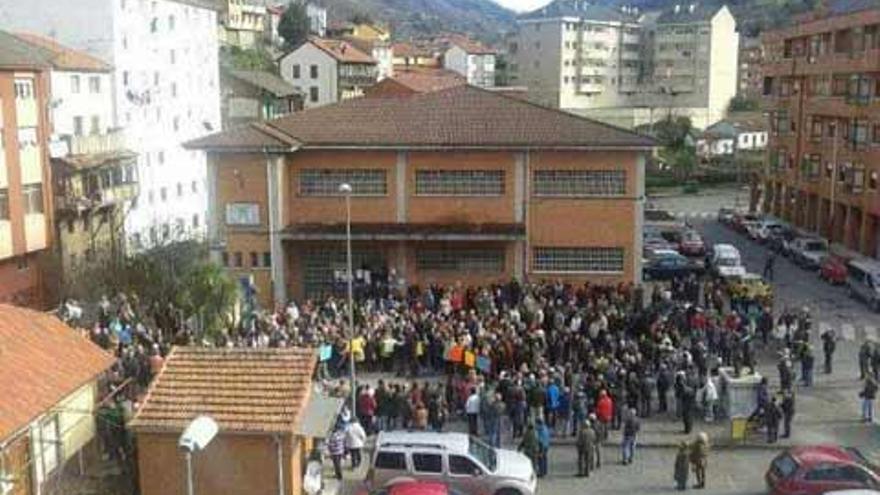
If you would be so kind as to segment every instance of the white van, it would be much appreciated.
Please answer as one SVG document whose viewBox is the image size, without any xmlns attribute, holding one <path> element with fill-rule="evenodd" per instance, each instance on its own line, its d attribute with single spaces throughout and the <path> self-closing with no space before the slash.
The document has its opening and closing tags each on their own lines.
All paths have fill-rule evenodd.
<svg viewBox="0 0 880 495">
<path fill-rule="evenodd" d="M 470 495 L 534 495 L 537 485 L 537 478 L 529 458 L 516 451 L 495 448 L 476 438 L 463 433 L 451 433 L 393 431 L 378 433 L 376 441 L 376 446 L 371 466 L 366 480 L 371 489 L 380 489 L 403 481 L 434 481 L 444 483 L 456 491 Z"/>
<path fill-rule="evenodd" d="M 740 253 L 737 248 L 730 244 L 716 244 L 713 248 L 712 256 L 710 261 L 712 272 L 717 276 L 726 279 L 732 277 L 741 277 L 745 275 L 746 271 L 742 264 Z"/>
<path fill-rule="evenodd" d="M 880 264 L 873 261 L 858 259 L 854 259 L 847 262 L 847 284 L 850 296 L 861 299 L 871 306 L 875 310 L 880 311 Z"/>
</svg>

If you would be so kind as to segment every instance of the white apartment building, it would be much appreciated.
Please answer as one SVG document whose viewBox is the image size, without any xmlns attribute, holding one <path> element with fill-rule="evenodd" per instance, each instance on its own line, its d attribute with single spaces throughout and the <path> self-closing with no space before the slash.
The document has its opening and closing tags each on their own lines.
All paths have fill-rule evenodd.
<svg viewBox="0 0 880 495">
<path fill-rule="evenodd" d="M 511 83 L 528 87 L 530 100 L 626 127 L 633 127 L 661 119 L 670 114 L 690 116 L 695 127 L 704 128 L 723 118 L 730 100 L 736 94 L 738 37 L 735 20 L 726 6 L 712 9 L 692 4 L 674 5 L 662 12 L 644 13 L 632 8 L 611 9 L 581 0 L 556 0 L 548 6 L 525 15 L 519 21 L 519 29 L 509 42 Z"/>
<path fill-rule="evenodd" d="M 483 87 L 493 87 L 495 83 L 495 75 L 496 55 L 495 51 L 486 47 L 479 43 L 468 40 L 457 40 L 445 51 L 443 58 L 444 68 L 458 73 L 465 77 L 468 84 Z"/>
<path fill-rule="evenodd" d="M 147 245 L 167 239 L 201 233 L 204 226 L 206 206 L 205 185 L 206 164 L 204 153 L 182 149 L 181 143 L 220 129 L 220 105 L 217 20 L 216 4 L 208 0 L 77 0 L 76 8 L 60 9 L 57 0 L 0 0 L 0 24 L 12 30 L 33 32 L 53 37 L 67 46 L 84 51 L 108 62 L 114 68 L 110 88 L 113 94 L 114 126 L 126 128 L 127 147 L 139 155 L 138 172 L 140 195 L 126 218 L 126 230 L 134 244 Z"/>
<path fill-rule="evenodd" d="M 252 48 L 262 40 L 267 19 L 267 7 L 258 0 L 222 0 L 220 15 L 220 25 L 218 34 L 221 45 L 226 46 L 233 46 L 245 49 Z"/>
<path fill-rule="evenodd" d="M 282 78 L 304 93 L 304 108 L 312 108 L 363 95 L 364 89 L 377 81 L 378 74 L 377 63 L 370 55 L 360 50 L 348 41 L 312 38 L 280 59 L 279 65 Z"/>
</svg>

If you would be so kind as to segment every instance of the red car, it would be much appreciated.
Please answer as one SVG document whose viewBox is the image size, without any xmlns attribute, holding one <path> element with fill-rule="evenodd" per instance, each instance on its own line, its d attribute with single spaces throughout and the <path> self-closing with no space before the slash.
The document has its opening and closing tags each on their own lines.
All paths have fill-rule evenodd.
<svg viewBox="0 0 880 495">
<path fill-rule="evenodd" d="M 689 256 L 704 256 L 706 251 L 705 244 L 700 234 L 695 231 L 686 231 L 682 236 L 679 245 L 679 252 L 684 255 Z"/>
<path fill-rule="evenodd" d="M 847 272 L 846 260 L 837 256 L 830 255 L 823 258 L 820 264 L 819 277 L 828 282 L 836 285 L 845 283 L 847 278 Z"/>
<path fill-rule="evenodd" d="M 773 460 L 765 476 L 770 495 L 820 495 L 830 491 L 856 489 L 868 489 L 875 490 L 880 488 L 880 476 L 876 470 L 857 449 L 834 446 L 801 446 L 788 449 Z"/>
<path fill-rule="evenodd" d="M 371 491 L 361 491 L 358 495 L 461 495 L 448 487 L 447 485 L 441 482 L 423 481 L 402 481 L 387 487 Z"/>
</svg>

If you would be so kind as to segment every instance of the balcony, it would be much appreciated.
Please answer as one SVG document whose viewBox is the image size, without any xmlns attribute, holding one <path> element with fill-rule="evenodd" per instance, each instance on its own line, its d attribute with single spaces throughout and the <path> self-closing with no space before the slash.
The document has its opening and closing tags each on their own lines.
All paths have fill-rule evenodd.
<svg viewBox="0 0 880 495">
<path fill-rule="evenodd" d="M 105 134 L 101 134 L 82 136 L 73 136 L 69 137 L 70 149 L 70 155 L 76 155 L 101 154 L 114 152 L 126 149 L 126 141 L 124 132 L 117 130 Z"/>
</svg>

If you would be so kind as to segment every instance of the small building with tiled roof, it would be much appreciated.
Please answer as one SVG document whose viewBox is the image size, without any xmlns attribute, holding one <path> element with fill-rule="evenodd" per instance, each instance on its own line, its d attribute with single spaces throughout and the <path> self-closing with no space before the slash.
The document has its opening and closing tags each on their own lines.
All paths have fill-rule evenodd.
<svg viewBox="0 0 880 495">
<path fill-rule="evenodd" d="M 305 417 L 315 413 L 308 407 L 320 395 L 312 389 L 317 356 L 313 349 L 297 348 L 214 348 L 176 347 L 169 354 L 161 371 L 151 385 L 143 404 L 130 424 L 137 437 L 139 453 L 140 492 L 145 495 L 185 494 L 185 470 L 177 444 L 179 437 L 192 420 L 203 415 L 211 417 L 219 426 L 218 434 L 207 447 L 193 456 L 196 492 L 248 495 L 258 493 L 299 495 L 305 458 L 312 445 L 308 433 L 304 432 Z M 329 422 L 336 416 L 331 412 Z"/>
<path fill-rule="evenodd" d="M 250 122 L 275 118 L 303 109 L 303 94 L 301 90 L 286 81 L 276 74 L 269 71 L 221 69 L 221 83 L 224 89 L 221 111 L 223 119 L 223 128 L 237 127 Z"/>
<path fill-rule="evenodd" d="M 351 184 L 354 265 L 373 274 L 370 280 L 394 280 L 394 284 L 483 284 L 513 278 L 537 280 L 560 278 L 573 281 L 638 282 L 641 274 L 641 210 L 644 199 L 644 159 L 654 146 L 652 139 L 621 129 L 467 85 L 395 98 L 361 98 L 300 112 L 286 117 L 220 133 L 190 142 L 189 148 L 206 150 L 211 157 L 208 175 L 210 197 L 209 237 L 214 257 L 236 277 L 252 277 L 265 307 L 338 289 L 338 275 L 345 265 L 344 234 L 345 202 L 338 190 L 341 183 Z M 268 253 L 270 263 L 247 264 L 249 251 Z"/>
<path fill-rule="evenodd" d="M 411 42 L 396 42 L 391 45 L 393 59 L 393 63 L 396 68 L 402 67 L 409 68 L 415 67 L 438 68 L 442 66 L 442 50 L 438 50 L 433 46 L 427 43 Z"/>
<path fill-rule="evenodd" d="M 407 96 L 417 93 L 437 91 L 467 84 L 465 78 L 457 73 L 446 69 L 418 67 L 403 67 L 397 69 L 392 77 L 383 80 L 372 86 L 365 91 L 365 97 Z"/>
<path fill-rule="evenodd" d="M 280 58 L 279 65 L 282 78 L 289 83 L 303 92 L 305 97 L 304 106 L 310 108 L 324 105 L 363 95 L 364 89 L 377 81 L 378 77 L 377 61 L 369 54 L 362 51 L 348 41 L 313 37 Z"/>
<path fill-rule="evenodd" d="M 20 495 L 45 492 L 50 487 L 62 494 L 65 490 L 57 485 L 57 472 L 85 448 L 95 454 L 96 413 L 99 396 L 98 380 L 115 362 L 114 356 L 100 349 L 85 336 L 71 328 L 52 315 L 23 308 L 0 304 L 0 382 L 3 388 L 0 397 L 0 486 L 2 493 Z M 84 455 L 81 459 L 93 459 L 95 455 Z"/>
</svg>

